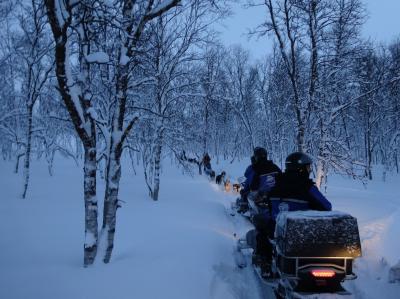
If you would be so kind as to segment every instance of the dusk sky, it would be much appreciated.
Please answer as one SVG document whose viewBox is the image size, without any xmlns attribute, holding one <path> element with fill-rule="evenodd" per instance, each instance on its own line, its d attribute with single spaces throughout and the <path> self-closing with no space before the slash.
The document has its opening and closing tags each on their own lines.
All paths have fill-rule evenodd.
<svg viewBox="0 0 400 299">
<path fill-rule="evenodd" d="M 272 38 L 266 36 L 257 40 L 257 37 L 248 38 L 247 33 L 249 29 L 253 29 L 265 19 L 266 12 L 264 7 L 245 9 L 242 5 L 247 1 L 243 0 L 233 6 L 233 15 L 229 18 L 225 20 L 219 25 L 216 26 L 217 30 L 221 32 L 221 38 L 225 45 L 242 44 L 244 48 L 249 49 L 254 59 L 260 58 L 270 51 L 272 43 Z M 400 0 L 364 0 L 369 16 L 363 27 L 363 34 L 365 38 L 369 37 L 376 42 L 389 42 L 396 37 L 400 37 Z"/>
</svg>

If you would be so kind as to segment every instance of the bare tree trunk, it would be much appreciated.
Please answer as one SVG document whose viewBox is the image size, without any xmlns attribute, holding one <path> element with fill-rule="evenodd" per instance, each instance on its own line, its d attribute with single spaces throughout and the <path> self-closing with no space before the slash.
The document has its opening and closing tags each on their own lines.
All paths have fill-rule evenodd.
<svg viewBox="0 0 400 299">
<path fill-rule="evenodd" d="M 116 226 L 116 213 L 118 205 L 118 199 L 119 185 L 121 174 L 120 156 L 113 151 L 110 156 L 108 161 L 106 177 L 106 187 L 104 203 L 104 207 L 103 230 L 102 234 L 106 233 L 107 237 L 107 245 L 105 253 L 103 260 L 104 263 L 109 263 L 114 245 L 114 241 Z"/>
<path fill-rule="evenodd" d="M 326 155 L 325 153 L 327 144 L 326 142 L 327 132 L 325 124 L 325 122 L 322 118 L 319 120 L 320 124 L 320 137 L 321 139 L 318 148 L 317 166 L 316 177 L 316 186 L 320 189 L 322 188 L 321 187 L 324 183 L 326 179 L 326 173 L 327 169 L 326 160 L 325 162 Z"/>
<path fill-rule="evenodd" d="M 84 255 L 84 267 L 91 265 L 94 261 L 97 253 L 98 233 L 98 223 L 97 217 L 98 211 L 96 193 L 96 176 L 97 166 L 96 156 L 97 152 L 96 127 L 95 121 L 87 111 L 92 107 L 88 91 L 88 70 L 89 66 L 84 58 L 89 52 L 87 36 L 81 36 L 82 40 L 79 59 L 82 69 L 81 75 L 78 82 L 73 78 L 67 70 L 70 62 L 70 57 L 68 53 L 68 49 L 69 30 L 73 20 L 72 12 L 73 7 L 71 2 L 60 2 L 53 0 L 45 0 L 47 14 L 55 42 L 56 74 L 60 93 L 70 116 L 71 120 L 78 135 L 83 144 L 84 150 L 84 192 L 85 214 L 85 232 Z M 60 8 L 64 10 L 61 19 L 58 11 Z M 78 32 L 82 34 L 86 32 L 83 28 L 79 28 Z M 80 85 L 80 89 L 70 90 L 78 84 Z"/>
<path fill-rule="evenodd" d="M 24 163 L 23 177 L 24 179 L 22 195 L 22 198 L 25 200 L 29 182 L 30 168 L 30 158 L 31 150 L 32 130 L 32 123 L 33 105 L 28 105 L 28 119 L 27 136 L 25 152 Z"/>
<path fill-rule="evenodd" d="M 154 181 L 153 192 L 152 197 L 154 201 L 158 200 L 160 185 L 160 175 L 161 161 L 163 133 L 161 128 L 161 131 L 157 139 L 155 154 L 154 165 Z"/>
<path fill-rule="evenodd" d="M 326 162 L 323 157 L 319 157 L 317 161 L 316 181 L 316 186 L 320 189 L 326 183 L 327 177 L 327 171 Z M 321 153 L 322 147 L 320 150 L 320 154 L 323 155 L 323 153 Z"/>
<path fill-rule="evenodd" d="M 19 169 L 19 166 L 20 158 L 25 155 L 22 153 L 19 154 L 17 154 L 15 167 L 14 169 L 14 173 L 17 174 Z"/>
<path fill-rule="evenodd" d="M 208 151 L 208 147 L 209 129 L 209 110 L 208 106 L 209 102 L 208 96 L 205 102 L 206 103 L 205 106 L 204 124 L 203 141 L 203 154 L 207 152 Z"/>
<path fill-rule="evenodd" d="M 368 125 L 366 135 L 366 151 L 367 165 L 366 174 L 369 180 L 372 180 L 372 150 L 373 152 L 371 145 L 371 128 L 368 121 Z M 368 107 L 367 109 L 369 109 Z"/>
<path fill-rule="evenodd" d="M 53 174 L 53 166 L 54 162 L 55 150 L 52 150 L 50 154 L 49 153 L 49 157 L 47 157 L 48 167 L 48 171 L 50 176 L 53 176 L 54 172 Z"/>
<path fill-rule="evenodd" d="M 93 264 L 95 258 L 97 253 L 98 227 L 98 222 L 97 217 L 98 211 L 96 193 L 96 148 L 85 148 L 84 161 L 84 191 L 85 213 L 85 232 L 84 255 L 84 267 Z"/>
<path fill-rule="evenodd" d="M 109 152 L 106 170 L 106 185 L 104 201 L 103 216 L 103 222 L 101 236 L 102 241 L 105 237 L 107 245 L 105 251 L 103 259 L 103 263 L 109 263 L 114 245 L 114 241 L 116 226 L 116 214 L 118 202 L 119 182 L 120 182 L 121 172 L 120 158 L 122 153 L 122 145 L 123 141 L 122 134 L 126 137 L 129 132 L 131 127 L 123 133 L 123 126 L 125 115 L 129 76 L 129 69 L 127 65 L 119 65 L 117 74 L 116 87 L 117 92 L 116 97 L 116 107 L 110 129 Z M 122 57 L 124 49 L 123 45 L 120 50 L 120 57 Z M 133 8 L 129 4 L 126 8 L 128 11 Z M 122 137 L 117 138 L 117 135 Z"/>
</svg>

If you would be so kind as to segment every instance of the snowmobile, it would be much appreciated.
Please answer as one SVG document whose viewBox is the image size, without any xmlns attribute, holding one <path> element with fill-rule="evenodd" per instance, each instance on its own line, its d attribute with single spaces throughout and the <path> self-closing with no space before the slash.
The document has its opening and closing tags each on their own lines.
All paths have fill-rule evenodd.
<svg viewBox="0 0 400 299">
<path fill-rule="evenodd" d="M 254 206 L 250 207 L 249 206 L 250 201 L 246 199 L 246 201 L 242 199 L 242 195 L 241 195 L 233 202 L 232 202 L 229 210 L 229 214 L 232 216 L 239 214 L 245 217 L 251 221 L 251 218 L 254 214 L 258 208 Z M 239 177 L 234 185 L 240 186 L 236 190 L 237 193 L 241 193 L 241 189 L 242 191 L 246 182 L 246 178 L 244 177 Z"/>
<path fill-rule="evenodd" d="M 253 264 L 252 265 L 263 286 L 272 289 L 277 298 L 343 298 L 351 297 L 351 293 L 343 288 L 342 281 L 351 280 L 357 277 L 353 272 L 353 263 L 354 259 L 361 256 L 361 248 L 357 220 L 350 215 L 342 212 L 300 211 L 289 212 L 283 209 L 278 215 L 276 222 L 274 239 L 270 240 L 273 250 L 271 269 L 268 277 L 263 276 L 260 268 Z M 237 240 L 237 263 L 240 268 L 246 267 L 256 247 L 256 230 L 250 230 L 244 238 Z"/>
<path fill-rule="evenodd" d="M 254 192 L 250 192 L 247 197 L 248 201 L 244 201 L 241 197 L 237 197 L 236 201 L 231 204 L 231 210 L 230 214 L 233 216 L 240 214 L 252 221 L 252 218 L 254 215 L 266 212 L 269 208 L 267 202 L 268 202 L 267 197 L 268 192 L 275 183 L 275 178 L 276 172 L 272 173 L 269 173 L 261 176 L 262 186 L 260 186 L 260 191 Z M 246 181 L 246 177 L 239 177 L 238 180 L 243 189 Z"/>
</svg>

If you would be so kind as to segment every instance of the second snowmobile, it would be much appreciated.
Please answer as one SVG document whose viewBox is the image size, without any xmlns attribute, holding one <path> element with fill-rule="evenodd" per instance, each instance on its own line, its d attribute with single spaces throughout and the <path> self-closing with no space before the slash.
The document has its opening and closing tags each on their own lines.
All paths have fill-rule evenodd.
<svg viewBox="0 0 400 299">
<path fill-rule="evenodd" d="M 351 297 L 351 293 L 344 289 L 342 285 L 343 281 L 357 278 L 353 271 L 353 260 L 361 256 L 361 247 L 357 222 L 356 218 L 348 214 L 340 212 L 311 211 L 297 211 L 293 212 L 283 211 L 277 217 L 274 240 L 270 240 L 273 248 L 271 271 L 268 277 L 263 276 L 261 270 L 257 266 L 253 265 L 262 283 L 272 288 L 277 298 L 326 298 Z M 244 238 L 238 240 L 237 251 L 240 256 L 238 263 L 239 267 L 245 267 L 252 251 L 256 249 L 256 230 L 250 230 Z"/>
</svg>

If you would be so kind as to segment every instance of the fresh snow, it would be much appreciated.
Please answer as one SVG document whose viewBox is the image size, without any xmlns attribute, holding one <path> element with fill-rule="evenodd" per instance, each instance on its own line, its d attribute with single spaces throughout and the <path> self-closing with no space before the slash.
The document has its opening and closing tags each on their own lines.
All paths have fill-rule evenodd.
<svg viewBox="0 0 400 299">
<path fill-rule="evenodd" d="M 67 19 L 68 13 L 65 9 L 65 8 L 64 4 L 59 1 L 61 0 L 56 0 L 55 3 L 55 9 L 57 20 L 58 23 L 61 28 L 64 24 L 65 19 Z"/>
<path fill-rule="evenodd" d="M 86 232 L 85 242 L 85 246 L 91 247 L 92 246 L 95 244 L 96 244 L 96 240 L 94 234 L 90 232 Z"/>
<path fill-rule="evenodd" d="M 230 217 L 225 210 L 237 196 L 223 191 L 204 177 L 184 174 L 167 160 L 164 161 L 159 202 L 154 202 L 149 199 L 140 166 L 136 166 L 137 176 L 130 169 L 130 162 L 124 160 L 119 199 L 125 202 L 118 212 L 115 246 L 111 263 L 105 266 L 99 259 L 90 268 L 83 268 L 84 218 L 83 185 L 82 167 L 77 167 L 73 161 L 58 158 L 55 162 L 55 176 L 49 178 L 45 162 L 32 161 L 31 187 L 26 200 L 19 199 L 20 175 L 13 174 L 14 163 L 0 161 L 0 249 L 0 298 L 10 299 L 29 298 L 87 299 L 174 298 L 261 298 L 256 279 L 250 267 L 239 270 L 235 265 L 233 253 L 236 239 L 252 227 L 240 216 Z M 400 176 L 389 176 L 386 183 L 376 180 L 365 187 L 359 182 L 331 175 L 326 196 L 332 201 L 334 209 L 348 213 L 358 218 L 362 242 L 363 256 L 356 263 L 355 271 L 359 278 L 345 284 L 357 298 L 398 298 L 400 283 L 388 283 L 389 269 L 400 261 L 400 242 L 398 237 L 400 229 L 400 200 L 397 188 L 400 182 Z M 217 174 L 225 169 L 232 181 L 243 174 L 247 161 L 216 164 L 212 162 Z M 98 198 L 104 197 L 104 182 L 98 177 Z M 99 214 L 102 213 L 102 201 L 99 201 Z"/>
<path fill-rule="evenodd" d="M 96 63 L 103 64 L 108 63 L 110 59 L 109 58 L 108 54 L 107 54 L 104 52 L 94 52 L 96 53 L 92 53 L 86 56 L 86 59 L 88 63 Z"/>
<path fill-rule="evenodd" d="M 297 219 L 322 218 L 320 217 L 325 218 L 323 217 L 329 218 L 339 216 L 349 215 L 350 214 L 339 211 L 321 211 L 309 210 L 307 211 L 295 211 L 288 213 L 283 213 L 279 215 L 284 216 L 281 220 L 286 221 L 286 218 Z M 277 217 L 280 218 L 282 217 Z"/>
<path fill-rule="evenodd" d="M 159 4 L 148 13 L 148 15 L 153 15 L 159 13 L 159 11 L 163 10 L 168 6 L 172 4 L 175 0 L 165 0 Z"/>
<path fill-rule="evenodd" d="M 130 59 L 126 54 L 127 54 L 127 48 L 123 46 L 121 48 L 120 58 L 120 62 L 119 62 L 121 66 L 123 66 L 127 65 Z"/>
</svg>

